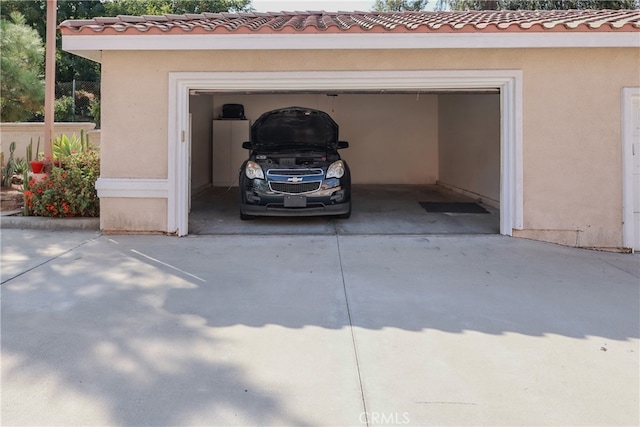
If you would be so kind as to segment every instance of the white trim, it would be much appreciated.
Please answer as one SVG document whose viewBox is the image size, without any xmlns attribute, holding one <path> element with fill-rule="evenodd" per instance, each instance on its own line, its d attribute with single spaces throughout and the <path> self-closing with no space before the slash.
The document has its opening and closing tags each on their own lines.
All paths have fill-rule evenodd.
<svg viewBox="0 0 640 427">
<path fill-rule="evenodd" d="M 488 48 L 571 48 L 640 47 L 640 35 L 636 32 L 621 32 L 531 33 L 372 33 L 289 34 L 183 34 L 147 35 L 143 34 L 131 35 L 124 34 L 108 35 L 95 34 L 91 35 L 62 35 L 63 50 L 95 59 L 100 57 L 99 52 L 110 50 L 161 50 L 165 51 L 178 50 L 263 50 L 296 49 L 303 50 L 326 49 L 440 49 L 463 48 L 467 49 Z"/>
<path fill-rule="evenodd" d="M 166 179 L 147 179 L 125 178 L 101 178 L 96 181 L 96 189 L 100 198 L 168 198 L 168 184 Z"/>
<path fill-rule="evenodd" d="M 180 144 L 181 136 L 187 132 L 188 124 L 185 120 L 184 114 L 188 121 L 189 107 L 188 89 L 173 77 L 175 73 L 169 73 L 169 85 L 168 108 L 169 112 L 168 129 L 168 181 L 169 187 L 167 205 L 168 209 L 167 216 L 167 231 L 181 236 L 188 234 L 188 205 L 186 215 L 179 207 L 178 200 L 184 200 L 185 195 L 180 197 L 180 193 L 188 193 L 188 179 L 186 175 L 189 165 L 181 165 L 180 156 L 188 148 L 187 144 Z"/>
<path fill-rule="evenodd" d="M 507 80 L 501 89 L 501 216 L 501 233 L 506 234 L 503 230 L 509 229 L 508 235 L 512 235 L 511 231 L 515 229 L 522 230 L 524 223 L 523 147 L 523 88 L 522 71 L 515 76 Z"/>
<path fill-rule="evenodd" d="M 294 92 L 304 90 L 414 90 L 468 88 L 499 88 L 501 93 L 501 170 L 500 233 L 506 235 L 512 235 L 513 229 L 522 229 L 523 222 L 522 121 L 522 70 L 439 70 L 435 71 L 367 71 L 285 72 L 169 72 L 168 139 L 168 232 L 182 236 L 188 234 L 188 144 L 180 142 L 182 132 L 186 132 L 188 125 L 188 103 L 190 90 L 206 90 L 228 92 L 285 90 Z"/>
<path fill-rule="evenodd" d="M 628 87 L 622 89 L 622 178 L 623 200 L 622 204 L 623 222 L 623 248 L 632 248 L 640 246 L 640 242 L 635 242 L 634 223 L 634 198 L 636 197 L 633 192 L 634 188 L 633 183 L 633 108 L 634 97 L 640 99 L 640 87 Z"/>
</svg>

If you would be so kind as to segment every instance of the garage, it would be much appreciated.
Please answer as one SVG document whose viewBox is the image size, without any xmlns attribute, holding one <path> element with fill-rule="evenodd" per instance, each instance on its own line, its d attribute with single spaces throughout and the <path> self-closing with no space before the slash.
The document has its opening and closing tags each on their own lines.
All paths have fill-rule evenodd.
<svg viewBox="0 0 640 427">
<path fill-rule="evenodd" d="M 516 125 L 508 126 L 516 116 L 518 71 L 434 72 L 336 72 L 318 73 L 296 72 L 272 73 L 225 73 L 171 74 L 170 81 L 185 103 L 175 102 L 171 112 L 189 128 L 192 144 L 176 144 L 175 159 L 182 159 L 177 177 L 187 174 L 191 178 L 183 182 L 184 205 L 194 209 L 191 224 L 199 233 L 260 233 L 272 230 L 294 232 L 301 228 L 296 220 L 290 228 L 282 221 L 258 221 L 262 229 L 255 225 L 238 225 L 232 212 L 238 168 L 247 153 L 239 146 L 246 137 L 251 119 L 270 109 L 292 105 L 301 105 L 326 111 L 340 124 L 340 138 L 349 141 L 351 147 L 342 154 L 353 170 L 354 208 L 357 212 L 358 190 L 362 205 L 352 227 L 353 233 L 367 232 L 358 219 L 375 229 L 407 234 L 491 232 L 507 234 L 511 227 L 510 209 L 504 209 L 515 197 L 516 185 L 501 184 L 501 176 L 513 181 L 515 168 Z M 455 222 L 437 220 L 453 217 L 450 213 L 428 216 L 419 204 L 435 197 L 435 201 L 469 202 L 480 201 L 486 206 L 487 216 L 470 213 L 458 215 Z M 246 121 L 217 120 L 225 103 L 240 103 L 245 109 Z M 396 199 L 385 210 L 372 210 L 369 202 L 385 194 Z M 215 190 L 204 197 L 206 203 L 191 203 L 191 194 L 198 194 L 212 184 Z M 190 213 L 184 209 L 176 211 L 176 217 L 188 230 Z M 224 216 L 217 215 L 215 194 L 221 194 L 216 203 L 224 205 Z M 398 206 L 398 196 L 403 193 L 408 197 Z M 387 222 L 382 219 L 390 212 L 396 213 Z M 304 221 L 303 231 L 308 232 L 309 221 Z M 326 228 L 326 219 L 318 222 Z M 504 199 L 502 192 L 512 192 Z M 305 87 L 311 80 L 314 88 Z"/>
<path fill-rule="evenodd" d="M 498 11 L 383 13 L 379 12 L 301 12 L 180 15 L 102 18 L 61 23 L 63 49 L 101 63 L 102 73 L 101 176 L 96 185 L 101 202 L 100 228 L 106 232 L 162 233 L 183 236 L 198 231 L 198 199 L 191 196 L 208 187 L 219 189 L 233 183 L 235 157 L 244 157 L 228 143 L 213 144 L 213 124 L 223 103 L 243 103 L 249 124 L 265 109 L 300 104 L 332 113 L 340 125 L 341 138 L 352 144 L 343 154 L 354 170 L 354 184 L 380 190 L 395 186 L 434 186 L 494 208 L 499 222 L 493 229 L 501 234 L 587 248 L 629 250 L 637 246 L 636 200 L 633 117 L 635 94 L 640 84 L 638 39 L 640 11 L 575 10 L 571 11 Z M 413 196 L 412 209 L 418 209 L 428 194 Z M 396 149 L 388 156 L 390 139 Z M 409 208 L 397 207 L 396 211 L 409 213 Z"/>
<path fill-rule="evenodd" d="M 483 88 L 473 90 L 443 89 L 424 91 L 394 91 L 382 89 L 373 91 L 329 90 L 314 92 L 295 92 L 214 93 L 206 90 L 191 90 L 189 100 L 191 123 L 191 210 L 189 214 L 189 234 L 245 233 L 258 234 L 274 232 L 285 233 L 333 231 L 357 234 L 380 232 L 393 234 L 468 233 L 499 233 L 500 165 L 500 98 L 498 89 Z M 249 153 L 240 146 L 248 140 L 251 123 L 263 112 L 295 104 L 328 112 L 340 126 L 340 139 L 350 142 L 350 147 L 340 153 L 351 167 L 354 203 L 353 218 L 337 225 L 329 217 L 299 220 L 271 219 L 245 225 L 238 222 L 238 169 Z M 223 119 L 221 107 L 226 104 L 243 105 L 246 120 Z"/>
</svg>

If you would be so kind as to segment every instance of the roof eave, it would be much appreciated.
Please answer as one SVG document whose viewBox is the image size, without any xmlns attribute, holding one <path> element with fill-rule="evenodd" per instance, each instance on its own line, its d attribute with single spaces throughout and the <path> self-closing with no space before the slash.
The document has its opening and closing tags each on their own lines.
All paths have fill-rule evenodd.
<svg viewBox="0 0 640 427">
<path fill-rule="evenodd" d="M 63 50 L 73 54 L 90 60 L 98 63 L 102 63 L 102 51 L 95 49 L 65 49 L 63 43 Z"/>
<path fill-rule="evenodd" d="M 226 34 L 217 36 L 192 34 L 134 35 L 106 35 L 102 34 L 82 35 L 62 34 L 62 46 L 64 50 L 97 62 L 101 62 L 101 51 L 212 50 L 295 50 L 353 49 L 357 50 L 386 49 L 475 49 L 490 48 L 494 49 L 511 48 L 579 48 L 640 47 L 640 36 L 638 32 L 568 32 L 494 33 L 382 33 L 310 34 Z"/>
</svg>

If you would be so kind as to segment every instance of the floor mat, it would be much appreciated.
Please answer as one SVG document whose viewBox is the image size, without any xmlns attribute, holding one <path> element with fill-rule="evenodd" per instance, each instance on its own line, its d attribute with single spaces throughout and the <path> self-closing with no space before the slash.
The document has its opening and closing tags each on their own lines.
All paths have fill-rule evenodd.
<svg viewBox="0 0 640 427">
<path fill-rule="evenodd" d="M 477 203 L 473 202 L 418 202 L 427 212 L 436 213 L 489 213 L 486 209 Z"/>
</svg>

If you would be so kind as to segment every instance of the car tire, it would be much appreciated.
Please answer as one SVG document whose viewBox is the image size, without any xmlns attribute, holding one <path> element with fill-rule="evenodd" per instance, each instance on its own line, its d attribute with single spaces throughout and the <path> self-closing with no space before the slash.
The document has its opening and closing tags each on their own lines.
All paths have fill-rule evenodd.
<svg viewBox="0 0 640 427">
<path fill-rule="evenodd" d="M 242 213 L 241 211 L 239 215 L 239 216 L 242 221 L 250 220 L 254 219 L 254 216 Z"/>
</svg>

